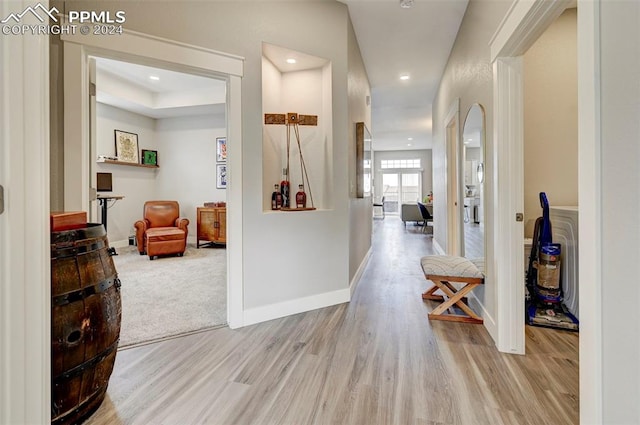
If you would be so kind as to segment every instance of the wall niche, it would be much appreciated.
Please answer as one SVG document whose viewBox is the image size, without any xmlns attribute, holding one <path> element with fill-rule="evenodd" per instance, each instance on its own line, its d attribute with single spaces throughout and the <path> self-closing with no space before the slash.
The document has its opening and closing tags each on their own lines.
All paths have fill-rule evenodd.
<svg viewBox="0 0 640 425">
<path fill-rule="evenodd" d="M 279 114 L 296 113 L 307 116 L 317 116 L 317 125 L 298 125 L 298 131 L 301 151 L 306 175 L 303 182 L 304 169 L 301 165 L 300 153 L 293 126 L 289 126 L 289 175 L 291 203 L 295 208 L 295 196 L 299 184 L 304 184 L 307 197 L 307 204 L 310 208 L 313 197 L 313 206 L 318 210 L 332 209 L 333 176 L 331 64 L 328 60 L 272 44 L 262 43 L 263 176 L 263 211 L 272 211 L 272 195 L 275 184 L 279 184 L 283 179 L 283 171 L 287 166 L 287 137 L 288 127 L 284 124 L 265 124 L 265 114 Z"/>
</svg>

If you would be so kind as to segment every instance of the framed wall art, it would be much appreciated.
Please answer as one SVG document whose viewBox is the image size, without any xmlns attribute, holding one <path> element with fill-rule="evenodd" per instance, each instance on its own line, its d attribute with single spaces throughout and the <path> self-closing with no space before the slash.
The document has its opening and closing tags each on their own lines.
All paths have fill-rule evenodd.
<svg viewBox="0 0 640 425">
<path fill-rule="evenodd" d="M 226 162 L 227 155 L 226 142 L 226 137 L 219 137 L 221 138 L 216 138 L 216 144 L 217 162 Z"/>
<path fill-rule="evenodd" d="M 141 153 L 142 157 L 142 164 L 149 165 L 153 165 L 157 166 L 158 164 L 158 156 L 157 151 L 153 150 L 150 150 L 142 149 Z"/>
<path fill-rule="evenodd" d="M 115 153 L 119 161 L 139 164 L 138 138 L 137 134 L 127 132 L 119 130 L 114 130 L 115 136 Z"/>
<path fill-rule="evenodd" d="M 226 189 L 227 185 L 227 174 L 226 170 L 227 168 L 226 164 L 217 164 L 216 167 L 216 188 L 221 189 Z"/>
</svg>

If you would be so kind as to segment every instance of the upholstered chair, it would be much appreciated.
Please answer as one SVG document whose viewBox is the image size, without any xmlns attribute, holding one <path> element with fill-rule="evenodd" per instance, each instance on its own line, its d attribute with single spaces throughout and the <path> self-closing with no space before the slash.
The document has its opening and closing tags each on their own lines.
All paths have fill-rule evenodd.
<svg viewBox="0 0 640 425">
<path fill-rule="evenodd" d="M 140 255 L 148 255 L 152 261 L 156 256 L 174 254 L 182 256 L 186 249 L 186 242 L 188 231 L 189 220 L 185 218 L 180 218 L 179 204 L 175 201 L 148 201 L 144 203 L 143 214 L 143 219 L 135 222 L 137 244 Z"/>
</svg>

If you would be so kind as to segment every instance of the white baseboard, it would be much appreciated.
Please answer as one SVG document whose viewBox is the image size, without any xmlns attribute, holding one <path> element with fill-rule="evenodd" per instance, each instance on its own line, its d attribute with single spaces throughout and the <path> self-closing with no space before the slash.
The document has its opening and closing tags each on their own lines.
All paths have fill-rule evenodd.
<svg viewBox="0 0 640 425">
<path fill-rule="evenodd" d="M 350 292 L 351 296 L 352 296 L 362 276 L 371 256 L 372 249 L 371 246 L 362 261 L 353 278 L 350 283 Z"/>
<path fill-rule="evenodd" d="M 124 239 L 126 240 L 110 241 L 109 242 L 109 246 L 115 248 L 123 248 L 129 246 L 129 242 L 128 239 Z"/>
<path fill-rule="evenodd" d="M 351 293 L 349 288 L 338 290 L 321 294 L 290 300 L 279 303 L 244 310 L 244 315 L 243 325 L 246 326 L 288 316 L 313 310 L 343 303 L 349 302 Z"/>
<path fill-rule="evenodd" d="M 480 316 L 483 318 L 483 324 L 492 338 L 495 344 L 497 345 L 498 337 L 498 329 L 495 320 L 476 296 L 471 292 L 468 298 L 470 307 L 477 312 L 481 312 Z"/>
<path fill-rule="evenodd" d="M 438 255 L 446 255 L 446 253 L 444 249 L 442 249 L 442 248 L 434 236 L 432 239 L 434 249 Z"/>
</svg>

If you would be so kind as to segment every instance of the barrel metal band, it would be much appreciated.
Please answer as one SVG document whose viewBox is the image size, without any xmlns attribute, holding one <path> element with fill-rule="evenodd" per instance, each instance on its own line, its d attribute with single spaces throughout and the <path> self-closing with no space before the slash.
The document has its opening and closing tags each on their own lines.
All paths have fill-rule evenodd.
<svg viewBox="0 0 640 425">
<path fill-rule="evenodd" d="M 82 300 L 92 295 L 104 292 L 114 285 L 116 285 L 116 289 L 119 289 L 121 285 L 120 281 L 117 276 L 113 276 L 94 285 L 85 287 L 81 289 L 63 294 L 58 296 L 52 297 L 52 305 L 59 306 Z"/>
<path fill-rule="evenodd" d="M 51 258 L 54 259 L 61 259 L 65 258 L 74 257 L 80 254 L 85 254 L 93 251 L 97 251 L 103 248 L 107 245 L 104 239 L 99 239 L 92 243 L 88 244 L 68 246 L 58 246 L 60 247 L 53 246 Z"/>
<path fill-rule="evenodd" d="M 113 343 L 99 355 L 91 359 L 84 362 L 73 368 L 72 368 L 53 378 L 54 385 L 58 383 L 62 380 L 66 380 L 72 378 L 81 374 L 87 369 L 95 367 L 99 363 L 101 362 L 117 349 L 119 341 L 119 338 Z"/>
<path fill-rule="evenodd" d="M 105 386 L 99 388 L 90 396 L 74 408 L 66 412 L 58 418 L 60 407 L 52 400 L 52 418 L 51 425 L 60 425 L 68 423 L 70 418 L 75 418 L 74 423 L 81 423 L 97 410 L 100 404 L 88 410 L 78 417 L 78 413 L 82 412 L 87 406 L 91 406 L 98 398 L 104 397 L 107 387 Z"/>
</svg>

